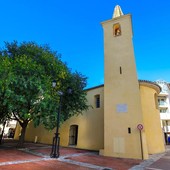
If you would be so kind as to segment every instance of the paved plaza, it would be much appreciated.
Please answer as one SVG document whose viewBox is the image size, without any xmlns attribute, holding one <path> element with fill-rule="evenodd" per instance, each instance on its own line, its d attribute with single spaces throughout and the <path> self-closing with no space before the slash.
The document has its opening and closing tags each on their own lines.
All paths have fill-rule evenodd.
<svg viewBox="0 0 170 170">
<path fill-rule="evenodd" d="M 51 146 L 49 145 L 29 143 L 25 143 L 24 148 L 20 149 L 16 149 L 16 142 L 12 140 L 4 142 L 0 147 L 0 170 L 16 170 L 20 169 L 25 170 L 54 170 L 58 169 L 59 170 L 95 170 L 93 169 L 102 170 L 143 170 L 170 170 L 170 153 L 168 149 L 166 153 L 156 155 L 152 155 L 150 159 L 145 161 L 130 159 L 126 159 L 107 157 L 101 156 L 96 152 L 91 151 L 72 148 L 68 148 L 60 147 L 60 156 L 58 159 L 54 158 L 50 158 Z"/>
</svg>

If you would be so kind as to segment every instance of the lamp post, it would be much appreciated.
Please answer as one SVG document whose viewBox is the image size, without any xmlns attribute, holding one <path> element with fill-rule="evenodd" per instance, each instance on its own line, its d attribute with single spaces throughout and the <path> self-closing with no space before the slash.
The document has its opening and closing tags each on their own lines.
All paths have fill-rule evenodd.
<svg viewBox="0 0 170 170">
<path fill-rule="evenodd" d="M 60 139 L 59 132 L 60 116 L 61 112 L 62 102 L 62 97 L 64 93 L 62 91 L 58 91 L 58 94 L 60 98 L 59 99 L 59 106 L 57 114 L 56 131 L 55 136 L 53 138 L 52 148 L 50 156 L 52 158 L 58 158 L 60 153 L 59 152 Z M 54 88 L 56 87 L 56 83 L 55 79 L 52 83 L 52 87 Z M 67 91 L 67 93 L 71 94 L 72 93 L 72 89 L 70 88 L 68 88 Z"/>
</svg>

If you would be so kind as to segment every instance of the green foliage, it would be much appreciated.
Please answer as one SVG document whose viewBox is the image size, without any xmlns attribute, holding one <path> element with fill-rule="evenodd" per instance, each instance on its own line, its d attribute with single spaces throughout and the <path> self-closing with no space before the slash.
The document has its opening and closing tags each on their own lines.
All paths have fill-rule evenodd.
<svg viewBox="0 0 170 170">
<path fill-rule="evenodd" d="M 51 129 L 55 128 L 57 116 L 56 116 L 59 106 L 59 98 L 58 91 L 63 91 L 62 102 L 62 108 L 60 120 L 62 122 L 66 120 L 73 115 L 78 114 L 87 109 L 88 107 L 86 103 L 86 94 L 84 90 L 83 90 L 86 85 L 86 77 L 77 72 L 72 73 L 65 63 L 62 62 L 58 53 L 51 51 L 48 46 L 40 46 L 33 42 L 24 42 L 19 44 L 15 41 L 12 43 L 5 43 L 5 47 L 0 53 L 1 62 L 0 67 L 0 106 L 2 105 L 6 107 L 5 115 L 13 113 L 15 119 L 19 122 L 22 127 L 24 127 L 29 123 L 27 122 L 33 121 L 35 126 L 38 126 L 41 122 L 47 129 Z M 52 80 L 56 80 L 57 84 L 54 90 L 52 87 Z M 67 92 L 69 86 L 72 90 L 71 95 Z"/>
<path fill-rule="evenodd" d="M 0 60 L 0 123 L 2 123 L 7 119 L 10 117 L 10 113 L 8 112 L 8 108 L 7 101 L 8 99 L 6 95 L 7 95 L 8 88 L 7 88 L 10 81 L 10 73 L 11 69 L 10 66 L 10 62 L 8 58 L 6 57 L 2 57 L 1 55 Z"/>
</svg>

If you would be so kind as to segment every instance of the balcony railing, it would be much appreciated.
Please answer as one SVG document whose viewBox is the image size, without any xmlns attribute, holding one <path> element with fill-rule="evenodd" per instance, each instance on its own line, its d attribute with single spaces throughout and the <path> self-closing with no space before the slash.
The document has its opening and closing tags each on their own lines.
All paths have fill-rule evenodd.
<svg viewBox="0 0 170 170">
<path fill-rule="evenodd" d="M 160 116 L 161 120 L 170 120 L 170 113 L 160 113 Z"/>
</svg>

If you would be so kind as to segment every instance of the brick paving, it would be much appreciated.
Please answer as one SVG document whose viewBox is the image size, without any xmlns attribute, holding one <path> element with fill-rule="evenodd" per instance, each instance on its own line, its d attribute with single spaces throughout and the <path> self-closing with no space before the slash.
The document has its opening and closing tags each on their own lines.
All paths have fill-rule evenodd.
<svg viewBox="0 0 170 170">
<path fill-rule="evenodd" d="M 25 160 L 36 159 L 40 157 L 26 153 L 25 152 L 14 149 L 7 149 L 9 150 L 5 149 L 1 149 L 0 152 L 0 163 L 8 161 L 8 162 L 17 160 L 21 160 L 21 161 Z"/>
<path fill-rule="evenodd" d="M 161 158 L 160 158 L 156 161 L 151 164 L 151 165 L 146 167 L 145 170 L 170 170 L 170 152 L 169 151 L 164 154 L 162 154 Z"/>
<path fill-rule="evenodd" d="M 15 164 L 0 166 L 0 170 L 57 170 L 55 169 L 60 170 L 91 170 L 89 169 L 93 170 L 95 169 L 83 167 L 75 165 L 71 165 L 67 163 L 54 160 L 49 160 L 45 161 L 40 161 L 25 163 Z"/>
<path fill-rule="evenodd" d="M 92 151 L 77 149 L 60 147 L 60 158 L 56 159 L 50 158 L 51 146 L 49 145 L 29 143 L 25 143 L 25 148 L 21 149 L 16 149 L 16 143 L 8 141 L 0 146 L 0 170 L 19 170 L 17 169 L 26 170 L 66 170 L 64 169 L 71 170 L 89 170 L 93 169 L 102 170 L 141 170 L 170 170 L 170 152 L 163 154 L 159 154 L 151 157 L 151 159 L 145 161 L 130 159 L 126 159 L 107 157 L 102 156 L 98 155 L 98 152 L 92 152 Z"/>
<path fill-rule="evenodd" d="M 89 151 L 85 150 L 71 148 L 68 148 L 62 147 L 60 150 L 60 155 L 63 156 L 69 154 L 81 153 L 85 153 Z M 30 148 L 31 151 L 40 153 L 45 155 L 49 155 L 51 151 L 51 146 L 48 146 L 46 149 L 45 147 L 41 149 L 42 148 L 36 148 L 38 147 L 34 148 Z"/>
<path fill-rule="evenodd" d="M 87 162 L 91 164 L 98 165 L 104 167 L 108 167 L 112 169 L 121 170 L 125 170 L 130 168 L 134 166 L 139 164 L 141 162 L 140 160 L 128 159 L 124 159 L 108 157 L 99 156 L 99 155 L 90 154 L 88 155 L 83 155 L 79 157 L 68 157 L 68 159 L 73 160 L 80 162 L 85 162 L 83 163 Z"/>
</svg>

